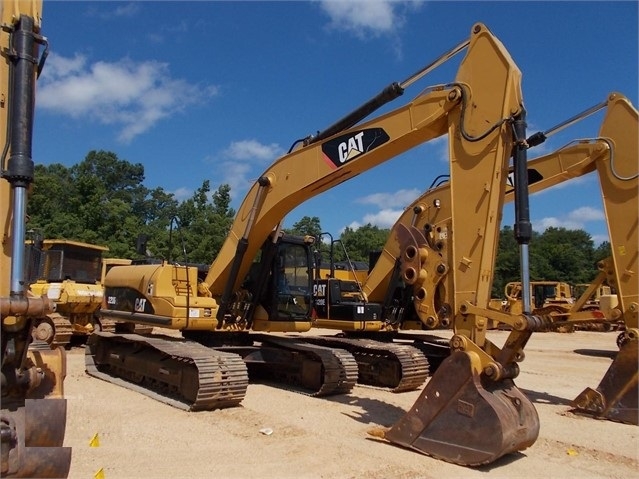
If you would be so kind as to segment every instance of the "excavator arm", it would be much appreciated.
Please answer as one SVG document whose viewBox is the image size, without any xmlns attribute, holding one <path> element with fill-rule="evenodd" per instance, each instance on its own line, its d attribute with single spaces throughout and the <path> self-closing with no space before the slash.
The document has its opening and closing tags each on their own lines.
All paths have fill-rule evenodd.
<svg viewBox="0 0 639 479">
<path fill-rule="evenodd" d="M 597 388 L 587 388 L 572 402 L 577 410 L 595 416 L 637 425 L 639 420 L 638 380 L 639 320 L 638 244 L 639 240 L 639 175 L 637 171 L 637 160 L 639 156 L 639 122 L 637 110 L 622 96 L 618 95 L 612 99 L 599 135 L 610 144 L 611 153 L 605 160 L 596 163 L 610 238 L 612 258 L 602 263 L 602 269 L 606 274 L 608 284 L 616 289 L 619 303 L 613 310 L 613 315 L 623 320 L 625 327 L 618 340 L 620 350 Z"/>
<path fill-rule="evenodd" d="M 42 67 L 45 54 L 40 57 L 39 48 L 47 40 L 40 35 L 42 8 L 42 1 L 2 1 L 0 5 L 1 30 L 0 35 L 0 97 L 0 142 L 3 148 L 0 188 L 0 225 L 2 233 L 2 250 L 0 254 L 0 288 L 2 409 L 0 413 L 1 466 L 0 473 L 1 477 L 67 477 L 70 467 L 71 449 L 63 446 L 66 422 L 66 401 L 63 395 L 63 381 L 66 374 L 66 357 L 63 348 L 51 350 L 46 343 L 32 342 L 33 320 L 55 310 L 52 301 L 45 297 L 33 297 L 25 289 L 25 243 L 27 191 L 34 178 L 34 166 L 31 155 L 36 77 Z"/>
</svg>

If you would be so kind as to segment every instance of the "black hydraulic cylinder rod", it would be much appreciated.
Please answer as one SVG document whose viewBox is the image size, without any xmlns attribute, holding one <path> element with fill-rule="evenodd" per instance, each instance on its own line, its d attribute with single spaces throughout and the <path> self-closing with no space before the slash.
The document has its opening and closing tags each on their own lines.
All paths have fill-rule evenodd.
<svg viewBox="0 0 639 479">
<path fill-rule="evenodd" d="M 23 297 L 25 293 L 25 250 L 27 189 L 34 179 L 35 168 L 32 158 L 32 141 L 34 117 L 36 72 L 38 61 L 38 45 L 34 31 L 35 23 L 32 17 L 22 15 L 11 32 L 8 54 L 10 64 L 8 120 L 8 141 L 2 156 L 3 162 L 9 145 L 10 153 L 6 168 L 1 175 L 10 183 L 12 195 L 12 228 L 11 297 Z"/>
<path fill-rule="evenodd" d="M 525 141 L 526 124 L 525 119 L 525 111 L 522 111 L 521 115 L 514 120 L 513 126 L 515 137 L 515 143 L 513 151 L 513 155 L 515 199 L 515 220 L 514 231 L 518 244 L 528 244 L 532 236 L 532 227 L 530 221 L 529 200 L 527 174 L 527 145 Z"/>
<path fill-rule="evenodd" d="M 536 132 L 527 139 L 528 147 L 529 149 L 545 142 L 548 137 L 581 120 L 586 117 L 591 115 L 606 107 L 608 101 L 604 101 L 595 105 L 572 117 L 545 131 Z"/>
<path fill-rule="evenodd" d="M 526 113 L 523 108 L 521 114 L 514 119 L 513 126 L 514 141 L 513 156 L 515 208 L 515 217 L 514 234 L 519 245 L 522 287 L 522 299 L 524 312 L 529 313 L 531 308 L 529 265 L 528 245 L 532 237 L 532 227 L 530 219 L 527 162 L 526 121 Z"/>
<path fill-rule="evenodd" d="M 34 180 L 34 163 L 32 159 L 32 140 L 34 116 L 35 92 L 35 74 L 38 62 L 36 52 L 37 46 L 33 32 L 34 26 L 33 18 L 22 15 L 17 27 L 12 33 L 12 42 L 10 55 L 13 56 L 12 83 L 10 119 L 10 147 L 11 153 L 7 163 L 7 169 L 4 173 L 5 178 L 14 186 L 27 187 Z"/>
<path fill-rule="evenodd" d="M 353 126 L 379 108 L 402 95 L 407 87 L 459 53 L 469 45 L 470 40 L 465 40 L 453 48 L 443 54 L 434 61 L 424 67 L 419 71 L 400 83 L 394 82 L 387 86 L 383 91 L 367 102 L 343 118 L 319 133 L 315 136 L 311 136 L 304 141 L 306 146 L 307 145 L 320 141 Z"/>
<path fill-rule="evenodd" d="M 393 82 L 377 95 L 332 125 L 308 139 L 307 144 L 311 144 L 322 140 L 351 127 L 356 124 L 382 106 L 397 98 L 403 94 L 404 89 L 398 82 Z"/>
<path fill-rule="evenodd" d="M 248 248 L 248 240 L 245 238 L 240 238 L 236 248 L 236 252 L 229 276 L 229 279 L 219 303 L 218 311 L 216 317 L 218 321 L 217 328 L 218 329 L 222 328 L 228 308 L 228 305 L 232 294 L 235 277 L 237 278 L 239 269 L 245 254 Z"/>
</svg>

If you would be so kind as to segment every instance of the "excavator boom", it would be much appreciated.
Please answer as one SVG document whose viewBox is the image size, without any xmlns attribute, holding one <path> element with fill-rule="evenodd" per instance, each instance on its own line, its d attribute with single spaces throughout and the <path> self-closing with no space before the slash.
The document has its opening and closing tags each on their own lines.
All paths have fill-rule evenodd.
<svg viewBox="0 0 639 479">
<path fill-rule="evenodd" d="M 63 394 L 63 381 L 66 374 L 66 355 L 62 348 L 51 350 L 46 343 L 33 341 L 32 332 L 34 320 L 54 311 L 54 305 L 48 298 L 29 295 L 24 286 L 27 189 L 34 179 L 34 165 L 31 156 L 36 77 L 43 65 L 39 49 L 47 40 L 40 35 L 42 10 L 42 1 L 1 1 L 0 62 L 0 141 L 3 151 L 1 160 L 2 178 L 0 182 L 0 229 L 3 235 L 0 256 L 1 379 L 2 389 L 0 421 L 1 461 L 0 476 L 5 477 L 66 478 L 70 470 L 71 449 L 63 446 L 66 423 L 66 401 Z"/>
</svg>

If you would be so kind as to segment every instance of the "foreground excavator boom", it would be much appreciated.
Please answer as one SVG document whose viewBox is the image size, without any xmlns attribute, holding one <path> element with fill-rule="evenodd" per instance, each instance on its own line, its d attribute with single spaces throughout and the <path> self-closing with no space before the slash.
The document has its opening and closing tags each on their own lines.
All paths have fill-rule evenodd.
<svg viewBox="0 0 639 479">
<path fill-rule="evenodd" d="M 24 257 L 25 243 L 27 191 L 34 178 L 34 165 L 31 156 L 36 77 L 43 65 L 44 53 L 40 57 L 39 48 L 47 42 L 40 34 L 42 11 L 42 1 L 2 1 L 0 5 L 1 28 L 0 35 L 0 97 L 0 141 L 3 149 L 0 188 L 0 230 L 2 234 L 2 249 L 0 256 L 1 377 L 2 405 L 0 416 L 1 464 L 0 475 L 6 477 L 53 478 L 68 477 L 72 449 L 63 446 L 66 423 L 66 401 L 63 394 L 63 381 L 66 374 L 66 357 L 63 348 L 51 349 L 47 344 L 31 340 L 34 319 L 53 312 L 54 305 L 48 298 L 29 296 L 24 280 L 25 264 Z"/>
</svg>

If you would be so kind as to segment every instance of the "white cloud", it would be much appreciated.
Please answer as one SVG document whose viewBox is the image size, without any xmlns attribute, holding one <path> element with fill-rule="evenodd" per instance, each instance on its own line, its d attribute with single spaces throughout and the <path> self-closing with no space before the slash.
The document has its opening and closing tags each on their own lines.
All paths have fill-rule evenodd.
<svg viewBox="0 0 639 479">
<path fill-rule="evenodd" d="M 135 15 L 140 9 L 140 4 L 132 2 L 124 5 L 119 5 L 113 12 L 114 16 L 119 17 L 130 17 Z"/>
<path fill-rule="evenodd" d="M 361 221 L 353 221 L 347 226 L 354 230 L 355 230 L 367 224 L 371 224 L 372 226 L 376 226 L 383 229 L 386 228 L 390 229 L 396 222 L 403 212 L 401 209 L 383 209 L 377 212 L 364 215 Z M 344 231 L 342 230 L 340 234 Z"/>
<path fill-rule="evenodd" d="M 183 201 L 192 197 L 194 191 L 190 189 L 185 187 L 181 187 L 173 191 L 172 193 L 178 201 Z"/>
<path fill-rule="evenodd" d="M 352 0 L 348 1 L 340 0 L 321 0 L 320 7 L 331 19 L 331 28 L 349 31 L 359 37 L 376 36 L 393 33 L 405 23 L 405 11 L 410 8 L 417 8 L 424 2 L 418 1 L 378 0 Z"/>
<path fill-rule="evenodd" d="M 363 204 L 371 204 L 380 207 L 404 207 L 414 201 L 423 191 L 414 188 L 412 189 L 404 189 L 391 193 L 376 193 L 357 199 L 356 202 Z"/>
<path fill-rule="evenodd" d="M 232 142 L 228 148 L 223 153 L 226 157 L 237 160 L 257 160 L 261 162 L 265 160 L 273 160 L 283 153 L 283 149 L 277 144 L 273 143 L 268 145 L 262 144 L 255 140 L 241 140 L 243 141 Z"/>
<path fill-rule="evenodd" d="M 604 242 L 605 241 L 610 241 L 609 235 L 607 234 L 603 235 L 593 235 L 592 237 L 593 243 L 597 246 Z"/>
<path fill-rule="evenodd" d="M 583 223 L 593 221 L 605 221 L 605 215 L 603 211 L 599 209 L 590 207 L 580 207 L 570 212 L 568 216 L 570 220 Z"/>
<path fill-rule="evenodd" d="M 242 198 L 252 184 L 262 172 L 264 165 L 270 164 L 284 153 L 283 147 L 275 143 L 263 144 L 253 138 L 248 140 L 234 141 L 229 146 L 219 153 L 211 156 L 208 160 L 215 165 L 216 175 L 221 175 L 220 184 L 228 184 L 231 188 L 231 197 L 236 198 Z"/>
<path fill-rule="evenodd" d="M 560 217 L 547 217 L 537 220 L 532 220 L 533 230 L 541 233 L 550 227 L 561 228 L 572 230 L 579 229 L 586 230 L 585 224 L 589 222 L 605 221 L 605 216 L 602 210 L 590 207 L 580 207 Z"/>
<path fill-rule="evenodd" d="M 111 8 L 115 2 L 102 2 L 103 4 L 98 7 L 94 4 L 91 4 L 85 13 L 87 16 L 99 18 L 103 20 L 108 20 L 119 19 L 125 17 L 131 18 L 141 11 L 141 6 L 139 2 L 120 3 L 119 2 L 115 8 Z"/>
<path fill-rule="evenodd" d="M 218 93 L 215 86 L 201 86 L 190 84 L 184 80 L 171 78 L 167 64 L 154 61 L 136 62 L 126 59 L 115 62 L 100 61 L 90 64 L 81 54 L 69 59 L 52 53 L 38 85 L 38 107 L 62 115 L 66 115 L 78 120 L 93 120 L 104 124 L 115 125 L 120 128 L 118 139 L 125 143 L 150 129 L 159 121 L 184 110 L 187 106 L 199 103 Z"/>
<path fill-rule="evenodd" d="M 231 188 L 230 193 L 233 198 L 242 198 L 245 194 L 252 182 L 250 179 L 260 173 L 254 173 L 252 166 L 248 163 L 240 163 L 233 161 L 225 161 L 219 164 L 219 168 L 215 170 L 222 173 L 222 177 L 220 180 L 220 184 L 228 184 Z"/>
</svg>

